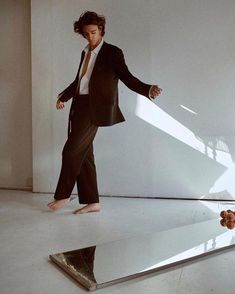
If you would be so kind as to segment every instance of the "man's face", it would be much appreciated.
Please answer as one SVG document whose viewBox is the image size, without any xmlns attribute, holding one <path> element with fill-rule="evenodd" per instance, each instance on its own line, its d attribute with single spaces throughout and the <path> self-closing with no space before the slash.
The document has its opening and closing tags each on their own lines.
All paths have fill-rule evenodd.
<svg viewBox="0 0 235 294">
<path fill-rule="evenodd" d="M 88 41 L 91 48 L 92 49 L 94 49 L 100 42 L 102 38 L 101 32 L 102 34 L 102 28 L 100 28 L 96 25 L 85 25 L 83 28 L 83 32 L 84 36 L 87 40 Z"/>
</svg>

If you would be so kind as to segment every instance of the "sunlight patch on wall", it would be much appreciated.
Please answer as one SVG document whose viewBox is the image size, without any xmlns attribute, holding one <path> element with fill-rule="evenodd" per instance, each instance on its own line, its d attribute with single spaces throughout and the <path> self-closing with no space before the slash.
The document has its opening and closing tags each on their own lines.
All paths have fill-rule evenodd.
<svg viewBox="0 0 235 294">
<path fill-rule="evenodd" d="M 183 105 L 180 105 L 180 107 L 184 109 L 193 114 L 197 115 L 197 113 L 187 107 Z"/>
<path fill-rule="evenodd" d="M 155 104 L 152 102 L 146 99 L 143 96 L 139 95 L 137 97 L 137 104 L 135 114 L 140 118 L 164 132 L 201 153 L 221 164 L 227 167 L 231 167 L 232 161 L 231 156 L 229 153 L 218 150 L 216 152 L 216 160 L 215 157 L 214 151 L 211 147 L 207 146 L 196 137 L 193 132 L 186 127 L 168 114 Z"/>
<path fill-rule="evenodd" d="M 234 196 L 235 194 L 235 183 L 234 179 L 235 173 L 235 166 L 233 163 L 224 173 L 214 184 L 214 186 L 210 189 L 210 193 L 215 193 L 219 191 L 226 191 L 232 196 Z"/>
</svg>

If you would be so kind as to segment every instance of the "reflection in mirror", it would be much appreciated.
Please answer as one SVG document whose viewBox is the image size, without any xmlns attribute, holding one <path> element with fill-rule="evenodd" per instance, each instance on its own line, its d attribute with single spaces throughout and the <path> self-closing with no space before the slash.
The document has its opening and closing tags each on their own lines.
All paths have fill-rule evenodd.
<svg viewBox="0 0 235 294">
<path fill-rule="evenodd" d="M 218 219 L 211 220 L 168 230 L 139 236 L 98 245 L 66 252 L 50 255 L 50 259 L 88 290 L 94 290 L 100 288 L 129 279 L 168 268 L 179 264 L 235 245 L 235 231 L 229 230 L 225 227 L 222 227 Z M 230 212 L 226 211 L 225 215 L 229 215 Z"/>
<path fill-rule="evenodd" d="M 82 284 L 86 287 L 91 288 L 93 288 L 97 283 L 94 274 L 94 261 L 96 246 L 92 246 L 92 247 L 83 248 L 81 249 L 63 253 L 57 254 L 57 257 L 65 267 L 70 274 Z"/>
</svg>

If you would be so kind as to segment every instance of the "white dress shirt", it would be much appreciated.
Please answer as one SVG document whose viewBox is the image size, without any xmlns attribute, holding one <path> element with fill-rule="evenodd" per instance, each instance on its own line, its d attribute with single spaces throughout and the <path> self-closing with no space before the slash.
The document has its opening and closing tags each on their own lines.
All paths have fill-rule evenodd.
<svg viewBox="0 0 235 294">
<path fill-rule="evenodd" d="M 79 94 L 84 95 L 90 94 L 89 93 L 89 83 L 90 79 L 95 63 L 97 56 L 102 46 L 104 41 L 102 39 L 99 45 L 91 51 L 91 56 L 89 61 L 87 70 L 86 72 L 80 81 L 80 83 Z M 81 68 L 79 75 L 79 80 L 81 75 L 83 66 L 89 49 L 89 44 L 84 48 L 85 54 Z"/>
</svg>

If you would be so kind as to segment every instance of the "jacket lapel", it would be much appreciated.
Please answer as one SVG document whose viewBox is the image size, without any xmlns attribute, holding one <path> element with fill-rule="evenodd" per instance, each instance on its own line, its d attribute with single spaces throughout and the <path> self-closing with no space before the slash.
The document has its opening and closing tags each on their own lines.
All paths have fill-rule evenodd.
<svg viewBox="0 0 235 294">
<path fill-rule="evenodd" d="M 106 57 L 107 51 L 107 44 L 108 43 L 104 42 L 97 56 L 95 64 L 93 70 L 90 80 L 92 80 L 95 75 L 99 72 L 99 69 L 101 69 L 104 61 L 107 56 Z"/>
<path fill-rule="evenodd" d="M 82 63 L 85 56 L 85 51 L 83 50 L 81 54 L 81 57 L 79 66 L 76 78 L 77 82 L 79 78 L 79 75 Z"/>
</svg>

